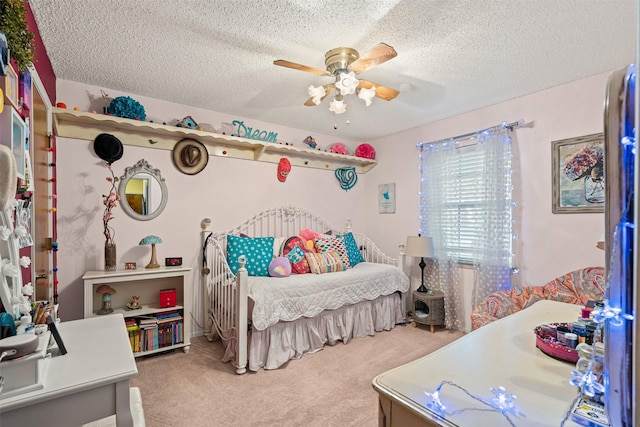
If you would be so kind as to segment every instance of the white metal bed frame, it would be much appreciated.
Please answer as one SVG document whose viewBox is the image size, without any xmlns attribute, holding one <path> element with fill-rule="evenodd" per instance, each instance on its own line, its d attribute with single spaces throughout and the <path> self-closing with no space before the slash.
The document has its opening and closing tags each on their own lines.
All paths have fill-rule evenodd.
<svg viewBox="0 0 640 427">
<path fill-rule="evenodd" d="M 336 229 L 323 219 L 305 209 L 293 206 L 283 206 L 262 211 L 238 226 L 222 232 L 211 232 L 211 219 L 202 220 L 203 266 L 202 270 L 203 282 L 203 298 L 205 318 L 204 333 L 211 341 L 217 336 L 224 340 L 235 340 L 233 347 L 237 374 L 245 374 L 248 356 L 248 342 L 249 324 L 248 320 L 249 306 L 247 273 L 243 257 L 239 260 L 241 266 L 236 276 L 231 272 L 225 256 L 227 235 L 245 235 L 253 237 L 288 237 L 298 235 L 301 229 L 306 228 L 322 233 L 330 231 L 337 233 L 352 232 L 365 261 L 398 266 L 403 270 L 404 262 L 404 254 L 401 249 L 398 259 L 392 258 L 383 253 L 367 236 L 351 231 L 351 224 L 348 219 L 346 229 Z M 402 294 L 402 306 L 404 309 L 406 295 Z"/>
</svg>

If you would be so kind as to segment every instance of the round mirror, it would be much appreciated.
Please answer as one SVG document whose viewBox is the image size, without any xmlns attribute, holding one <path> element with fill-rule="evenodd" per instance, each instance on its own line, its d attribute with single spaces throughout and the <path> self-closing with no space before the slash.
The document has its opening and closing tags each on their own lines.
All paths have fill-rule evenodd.
<svg viewBox="0 0 640 427">
<path fill-rule="evenodd" d="M 120 179 L 118 190 L 121 200 L 121 206 L 126 213 L 135 219 L 142 220 L 149 220 L 158 216 L 164 209 L 167 203 L 168 193 L 164 178 L 162 178 L 159 170 L 154 168 L 145 160 L 143 158 L 134 165 L 125 169 L 125 173 Z"/>
</svg>

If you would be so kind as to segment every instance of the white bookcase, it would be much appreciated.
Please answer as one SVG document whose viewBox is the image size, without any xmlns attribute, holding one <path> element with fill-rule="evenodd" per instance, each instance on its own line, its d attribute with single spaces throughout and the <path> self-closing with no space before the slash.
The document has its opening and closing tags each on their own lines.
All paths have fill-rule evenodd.
<svg viewBox="0 0 640 427">
<path fill-rule="evenodd" d="M 190 345 L 191 324 L 190 299 L 191 269 L 186 267 L 162 267 L 155 269 L 140 268 L 132 270 L 102 271 L 88 271 L 83 275 L 84 287 L 84 318 L 101 316 L 98 313 L 102 305 L 102 295 L 95 292 L 100 285 L 106 284 L 117 292 L 111 296 L 112 314 L 120 313 L 126 318 L 144 316 L 170 311 L 178 310 L 182 312 L 183 322 L 183 342 L 149 351 L 133 352 L 136 357 L 183 347 L 185 353 L 189 351 Z M 161 308 L 159 302 L 160 290 L 176 288 L 176 307 Z M 131 301 L 133 296 L 138 296 L 142 309 L 128 310 L 126 306 Z"/>
</svg>

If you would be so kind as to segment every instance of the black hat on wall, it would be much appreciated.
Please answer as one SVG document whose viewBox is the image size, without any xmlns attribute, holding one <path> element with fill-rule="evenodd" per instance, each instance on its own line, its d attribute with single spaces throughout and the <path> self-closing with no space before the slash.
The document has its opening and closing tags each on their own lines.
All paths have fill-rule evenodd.
<svg viewBox="0 0 640 427">
<path fill-rule="evenodd" d="M 120 140 L 111 134 L 103 133 L 97 136 L 94 141 L 94 150 L 97 156 L 108 163 L 111 164 L 121 158 L 123 154 L 123 146 Z"/>
</svg>

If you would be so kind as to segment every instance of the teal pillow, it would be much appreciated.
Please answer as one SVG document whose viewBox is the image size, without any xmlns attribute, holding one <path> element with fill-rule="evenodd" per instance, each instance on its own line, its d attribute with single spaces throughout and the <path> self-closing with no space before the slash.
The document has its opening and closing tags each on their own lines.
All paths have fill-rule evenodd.
<svg viewBox="0 0 640 427">
<path fill-rule="evenodd" d="M 360 263 L 365 261 L 361 253 L 358 248 L 358 246 L 352 233 L 350 232 L 342 236 L 346 249 L 350 265 L 352 267 Z"/>
<path fill-rule="evenodd" d="M 256 238 L 233 236 L 235 235 L 227 235 L 227 261 L 232 272 L 236 275 L 240 266 L 238 260 L 239 256 L 244 255 L 248 259 L 245 266 L 249 276 L 269 276 L 268 269 L 273 257 L 273 253 L 274 237 L 262 237 Z"/>
</svg>

